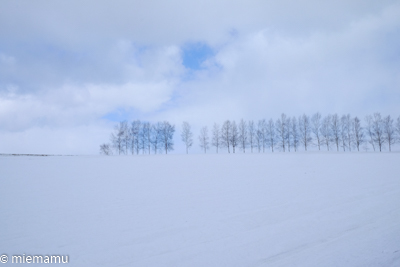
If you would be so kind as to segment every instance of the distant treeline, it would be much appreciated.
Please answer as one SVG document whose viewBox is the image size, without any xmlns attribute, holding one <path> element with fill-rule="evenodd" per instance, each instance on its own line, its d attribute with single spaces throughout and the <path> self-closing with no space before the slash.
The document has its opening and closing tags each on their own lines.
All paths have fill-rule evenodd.
<svg viewBox="0 0 400 267">
<path fill-rule="evenodd" d="M 153 124 L 146 122 L 142 122 L 138 120 L 129 123 L 126 121 L 119 122 L 114 128 L 114 132 L 110 135 L 110 143 L 100 145 L 100 154 L 110 155 L 113 154 L 113 149 L 118 155 L 131 153 L 132 154 L 146 153 L 150 154 L 153 150 L 153 153 L 162 152 L 168 153 L 168 152 L 173 150 L 173 137 L 175 130 L 175 126 L 166 121 Z"/>
<path fill-rule="evenodd" d="M 277 151 L 286 152 L 302 150 L 306 151 L 313 147 L 318 150 L 335 151 L 369 150 L 378 151 L 385 149 L 392 150 L 393 145 L 400 141 L 400 115 L 395 122 L 390 115 L 383 117 L 378 113 L 366 116 L 363 122 L 357 117 L 352 117 L 348 114 L 341 116 L 335 114 L 322 117 L 319 112 L 310 117 L 305 114 L 299 117 L 289 117 L 283 113 L 276 121 L 263 119 L 257 122 L 241 120 L 237 122 L 228 120 L 221 125 L 214 123 L 210 134 L 207 126 L 201 128 L 198 138 L 198 144 L 206 154 L 212 145 L 217 153 L 222 149 L 226 149 L 228 153 L 237 151 L 246 152 L 258 152 Z M 167 153 L 173 150 L 173 137 L 175 130 L 175 126 L 166 121 L 153 124 L 137 120 L 130 123 L 124 121 L 115 126 L 114 131 L 111 135 L 110 143 L 100 145 L 100 153 L 105 155 L 118 154 L 147 154 L 160 152 Z M 183 122 L 181 132 L 181 138 L 185 145 L 187 154 L 193 145 L 193 134 L 189 122 Z"/>
</svg>

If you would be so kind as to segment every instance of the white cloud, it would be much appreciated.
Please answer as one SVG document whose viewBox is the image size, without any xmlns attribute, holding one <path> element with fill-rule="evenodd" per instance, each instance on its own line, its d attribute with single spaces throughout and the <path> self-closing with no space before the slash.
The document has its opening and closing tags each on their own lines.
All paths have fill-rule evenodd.
<svg viewBox="0 0 400 267">
<path fill-rule="evenodd" d="M 124 77 L 120 83 L 115 81 L 99 83 L 66 81 L 56 86 L 42 86 L 37 90 L 20 92 L 19 86 L 11 84 L 5 85 L 5 90 L 0 90 L 0 125 L 0 129 L 14 131 L 21 131 L 36 126 L 47 126 L 54 127 L 77 126 L 89 123 L 94 120 L 99 120 L 103 116 L 117 109 L 132 109 L 143 114 L 157 111 L 172 98 L 175 88 L 180 81 L 180 77 L 184 72 L 184 68 L 181 63 L 180 49 L 175 46 L 152 48 L 146 48 L 141 53 L 137 53 L 137 47 L 126 41 L 118 41 L 115 46 L 111 47 L 109 54 L 103 57 L 118 61 Z"/>
<path fill-rule="evenodd" d="M 12 94 L 0 96 L 0 121 L 1 129 L 6 130 L 23 130 L 36 125 L 47 126 L 55 126 L 78 125 L 85 124 L 93 120 L 98 120 L 108 113 L 120 108 L 127 109 L 135 109 L 139 112 L 146 113 L 155 111 L 170 100 L 173 92 L 173 85 L 166 81 L 158 83 L 145 83 L 141 84 L 130 83 L 119 85 L 95 85 L 91 84 L 79 86 L 74 86 L 66 85 L 61 88 L 48 91 L 43 94 L 27 95 L 16 95 Z"/>
<path fill-rule="evenodd" d="M 393 38 L 399 44 L 400 38 L 397 34 L 400 24 L 400 7 L 397 5 L 385 10 L 379 14 L 354 21 L 345 28 L 329 32 L 319 32 L 304 36 L 287 36 L 272 30 L 263 30 L 245 35 L 227 44 L 219 50 L 213 62 L 208 62 L 209 66 L 216 65 L 221 67 L 220 72 L 213 69 L 207 74 L 203 70 L 196 80 L 185 85 L 187 88 L 177 108 L 169 111 L 168 116 L 176 121 L 188 120 L 200 125 L 206 123 L 210 125 L 215 121 L 220 122 L 224 120 L 246 118 L 250 119 L 275 118 L 282 112 L 298 116 L 304 112 L 309 114 L 319 111 L 325 113 L 351 113 L 362 117 L 376 111 L 397 116 L 400 111 L 397 104 L 400 99 L 398 61 L 394 65 L 387 64 L 383 57 L 388 53 L 397 53 L 397 47 L 380 38 L 384 34 Z M 382 95 L 391 97 L 381 100 Z"/>
</svg>

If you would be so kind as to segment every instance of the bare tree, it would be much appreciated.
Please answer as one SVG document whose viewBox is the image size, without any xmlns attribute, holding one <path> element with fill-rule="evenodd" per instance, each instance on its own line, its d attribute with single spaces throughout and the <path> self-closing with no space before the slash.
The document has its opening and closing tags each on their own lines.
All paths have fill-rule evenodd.
<svg viewBox="0 0 400 267">
<path fill-rule="evenodd" d="M 142 132 L 143 130 L 143 140 L 144 138 L 143 147 L 143 152 L 144 154 L 146 149 L 148 152 L 149 155 L 151 151 L 151 132 L 152 128 L 150 123 L 149 122 L 145 122 L 144 124 L 143 122 L 143 127 Z"/>
<path fill-rule="evenodd" d="M 232 121 L 231 128 L 231 138 L 230 142 L 232 146 L 233 153 L 235 153 L 235 149 L 239 142 L 239 135 L 238 128 L 235 122 L 236 121 Z"/>
<path fill-rule="evenodd" d="M 348 147 L 349 151 L 351 151 L 352 145 L 354 142 L 354 137 L 353 139 L 354 133 L 354 129 L 353 124 L 354 122 L 351 117 L 350 114 L 347 114 L 345 118 L 344 123 L 346 124 L 345 128 L 346 127 L 347 138 Z"/>
<path fill-rule="evenodd" d="M 222 126 L 221 133 L 221 145 L 227 148 L 228 148 L 228 153 L 230 153 L 231 138 L 232 132 L 232 128 L 231 123 L 228 119 L 227 122 L 226 120 Z"/>
<path fill-rule="evenodd" d="M 263 142 L 263 137 L 262 130 L 258 127 L 260 126 L 259 123 L 256 131 L 255 142 L 256 140 L 256 146 L 258 150 L 258 153 L 262 152 L 261 151 L 262 146 Z"/>
<path fill-rule="evenodd" d="M 166 155 L 168 152 L 173 150 L 173 137 L 175 130 L 175 126 L 171 125 L 169 122 L 165 121 L 162 124 L 161 132 L 162 142 Z"/>
<path fill-rule="evenodd" d="M 268 122 L 268 124 L 266 126 L 266 134 L 268 138 L 268 142 L 272 152 L 274 152 L 274 148 L 276 144 L 276 138 L 275 127 L 274 123 L 272 119 L 271 118 Z"/>
<path fill-rule="evenodd" d="M 266 126 L 266 120 L 264 119 L 260 120 L 259 119 L 258 125 L 259 137 L 260 145 L 261 143 L 263 154 L 265 151 L 265 149 L 267 145 Z"/>
<path fill-rule="evenodd" d="M 155 155 L 156 153 L 157 155 L 157 151 L 161 150 L 160 143 L 161 145 L 162 139 L 162 134 L 161 136 L 162 130 L 162 126 L 163 126 L 162 122 L 158 122 L 158 123 L 152 125 L 152 127 L 150 141 L 151 144 Z"/>
<path fill-rule="evenodd" d="M 112 155 L 112 151 L 111 146 L 110 144 L 104 144 L 100 145 L 100 154 L 107 155 Z"/>
<path fill-rule="evenodd" d="M 395 144 L 396 142 L 395 132 L 395 128 L 393 124 L 393 120 L 389 114 L 388 116 L 383 119 L 383 129 L 385 141 L 387 142 L 389 147 L 389 151 L 391 151 L 391 146 Z"/>
<path fill-rule="evenodd" d="M 143 153 L 144 155 L 147 147 L 147 130 L 146 123 L 141 123 L 139 131 L 139 149 L 143 150 L 142 151 L 142 155 Z"/>
<path fill-rule="evenodd" d="M 292 127 L 292 122 L 290 117 L 289 116 L 286 120 L 285 127 L 286 127 L 285 136 L 286 141 L 287 151 L 290 152 L 290 148 L 292 144 L 292 133 L 291 135 Z"/>
<path fill-rule="evenodd" d="M 365 117 L 365 120 L 367 123 L 366 131 L 368 135 L 370 140 L 368 141 L 372 146 L 375 152 L 375 139 L 373 127 L 373 119 L 371 115 L 369 115 Z"/>
<path fill-rule="evenodd" d="M 343 151 L 345 151 L 347 146 L 348 146 L 347 137 L 348 139 L 348 132 L 351 130 L 346 126 L 348 126 L 346 122 L 347 118 L 346 115 L 342 115 L 341 119 L 340 120 L 340 136 L 341 144 Z M 350 148 L 349 149 L 350 151 Z"/>
<path fill-rule="evenodd" d="M 249 143 L 251 151 L 252 154 L 253 152 L 253 148 L 255 147 L 256 133 L 256 129 L 254 124 L 254 120 L 253 122 L 252 120 L 248 122 L 248 131 Z"/>
<path fill-rule="evenodd" d="M 245 154 L 245 150 L 248 144 L 248 127 L 246 122 L 242 119 L 241 120 L 238 128 L 239 132 L 238 139 L 240 148 L 242 149 Z"/>
<path fill-rule="evenodd" d="M 311 119 L 311 130 L 315 137 L 316 143 L 317 146 L 320 151 L 321 143 L 321 114 L 318 112 L 314 114 Z"/>
<path fill-rule="evenodd" d="M 209 144 L 208 129 L 206 125 L 205 127 L 201 128 L 199 138 L 200 146 L 203 150 L 204 148 L 204 153 L 206 153 L 206 152 L 209 147 Z"/>
<path fill-rule="evenodd" d="M 114 133 L 112 133 L 110 138 L 113 148 L 117 151 L 119 155 L 124 152 L 124 142 L 125 126 L 125 122 L 121 122 L 115 126 L 114 129 Z"/>
<path fill-rule="evenodd" d="M 286 138 L 286 115 L 282 113 L 281 116 L 281 118 L 277 119 L 276 123 L 275 124 L 275 128 L 280 146 L 282 151 L 285 152 Z"/>
<path fill-rule="evenodd" d="M 382 149 L 382 148 L 386 140 L 385 141 L 384 133 L 383 120 L 380 113 L 374 113 L 372 123 L 372 127 L 374 135 L 374 141 L 378 146 L 381 153 Z"/>
<path fill-rule="evenodd" d="M 140 139 L 139 135 L 141 128 L 141 122 L 140 120 L 136 120 L 131 123 L 130 133 L 131 137 L 131 150 L 133 155 L 136 150 L 136 154 L 139 154 L 140 146 Z"/>
<path fill-rule="evenodd" d="M 235 153 L 238 146 L 245 153 L 248 147 L 253 154 L 253 148 L 257 147 L 259 153 L 269 146 L 273 153 L 276 147 L 284 152 L 292 150 L 297 151 L 300 144 L 304 146 L 306 152 L 312 144 L 317 146 L 319 151 L 325 144 L 328 152 L 335 143 L 338 152 L 341 148 L 345 151 L 357 148 L 357 152 L 361 149 L 369 150 L 369 143 L 375 151 L 377 147 L 381 153 L 387 143 L 389 152 L 395 144 L 400 142 L 400 115 L 395 122 L 390 115 L 383 118 L 379 112 L 365 117 L 365 129 L 361 124 L 359 117 L 352 118 L 349 113 L 340 117 L 336 114 L 323 117 L 319 113 L 315 113 L 311 118 L 305 114 L 297 118 L 287 117 L 283 112 L 275 123 L 271 118 L 268 122 L 264 119 L 258 121 L 257 128 L 254 122 L 241 119 L 238 125 L 233 121 L 226 120 L 221 127 L 214 123 L 211 139 L 208 135 L 208 127 L 201 128 L 199 136 L 200 146 L 206 153 L 210 146 L 215 146 L 218 154 L 220 147 L 226 147 L 231 152 Z M 129 126 L 125 120 L 116 124 L 110 138 L 111 142 L 100 145 L 100 154 L 110 155 L 114 152 L 120 155 L 130 151 L 134 154 L 149 153 L 153 150 L 155 154 L 164 150 L 166 154 L 173 149 L 173 137 L 176 127 L 165 121 L 155 124 L 135 120 Z M 186 154 L 193 145 L 193 135 L 189 123 L 183 121 L 181 137 L 186 146 Z"/>
<path fill-rule="evenodd" d="M 328 151 L 329 151 L 332 138 L 331 125 L 332 116 L 330 115 L 327 116 L 323 118 L 321 128 L 320 130 L 322 138 L 322 143 L 326 145 Z"/>
<path fill-rule="evenodd" d="M 128 154 L 128 150 L 130 146 L 130 136 L 129 132 L 128 125 L 127 121 L 124 121 L 120 122 L 120 128 L 122 136 L 123 153 Z"/>
<path fill-rule="evenodd" d="M 364 144 L 365 140 L 364 139 L 364 132 L 362 126 L 361 128 L 361 123 L 357 116 L 353 120 L 352 127 L 353 125 L 353 139 L 358 151 L 359 151 L 360 147 L 360 145 Z"/>
<path fill-rule="evenodd" d="M 299 143 L 299 135 L 297 119 L 294 116 L 291 121 L 291 129 L 290 133 L 292 138 L 292 144 L 295 150 L 296 153 Z"/>
<path fill-rule="evenodd" d="M 396 124 L 396 129 L 398 142 L 400 142 L 400 115 L 397 119 Z"/>
<path fill-rule="evenodd" d="M 339 116 L 336 114 L 335 113 L 332 117 L 331 124 L 331 129 L 333 141 L 335 142 L 337 149 L 337 151 L 339 151 L 340 135 L 340 123 Z"/>
<path fill-rule="evenodd" d="M 304 146 L 306 152 L 308 147 L 312 142 L 311 131 L 311 128 L 309 116 L 308 116 L 304 114 L 299 118 L 300 140 L 300 141 Z"/>
<path fill-rule="evenodd" d="M 185 143 L 186 147 L 186 153 L 188 154 L 189 147 L 190 148 L 193 144 L 193 134 L 191 131 L 191 127 L 188 122 L 183 122 L 182 127 L 181 137 L 183 142 Z"/>
<path fill-rule="evenodd" d="M 218 124 L 214 123 L 213 127 L 212 138 L 212 144 L 215 148 L 216 146 L 216 152 L 218 153 L 219 148 L 221 145 L 221 132 Z"/>
</svg>

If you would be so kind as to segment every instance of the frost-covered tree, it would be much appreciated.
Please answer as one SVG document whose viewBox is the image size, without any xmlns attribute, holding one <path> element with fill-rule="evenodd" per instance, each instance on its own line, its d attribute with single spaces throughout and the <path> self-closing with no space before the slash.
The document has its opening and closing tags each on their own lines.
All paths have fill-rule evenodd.
<svg viewBox="0 0 400 267">
<path fill-rule="evenodd" d="M 360 119 L 357 117 L 356 116 L 353 120 L 352 126 L 353 130 L 352 132 L 353 136 L 352 138 L 354 141 L 356 148 L 357 146 L 357 151 L 359 151 L 361 145 L 365 143 L 365 136 L 363 128 L 362 128 Z"/>
<path fill-rule="evenodd" d="M 130 146 L 130 136 L 129 132 L 128 125 L 127 121 L 121 121 L 119 125 L 119 131 L 122 131 L 119 133 L 123 136 L 121 136 L 122 140 L 122 144 L 123 148 L 121 151 L 121 152 L 125 152 L 123 153 L 128 154 L 128 150 Z"/>
<path fill-rule="evenodd" d="M 285 125 L 286 128 L 285 135 L 287 150 L 289 152 L 292 145 L 292 133 L 291 135 L 292 127 L 292 121 L 290 117 L 287 117 Z"/>
<path fill-rule="evenodd" d="M 299 129 L 300 141 L 303 145 L 306 152 L 307 150 L 307 149 L 312 142 L 311 130 L 310 117 L 305 114 L 303 114 L 303 115 L 299 117 Z"/>
<path fill-rule="evenodd" d="M 152 128 L 150 123 L 149 122 L 145 122 L 144 124 L 143 122 L 143 139 L 145 140 L 143 144 L 143 153 L 148 152 L 149 155 L 151 151 L 151 134 Z"/>
<path fill-rule="evenodd" d="M 297 119 L 294 116 L 291 121 L 291 129 L 290 133 L 291 135 L 292 145 L 295 150 L 296 153 L 298 148 L 299 142 L 299 135 Z"/>
<path fill-rule="evenodd" d="M 139 148 L 142 152 L 144 155 L 147 148 L 147 127 L 144 125 L 147 123 L 141 123 L 139 131 Z"/>
<path fill-rule="evenodd" d="M 396 121 L 396 128 L 395 126 L 398 141 L 400 142 L 400 116 L 399 116 Z"/>
<path fill-rule="evenodd" d="M 375 142 L 378 146 L 381 153 L 382 149 L 382 148 L 385 142 L 384 129 L 383 120 L 380 113 L 379 114 L 378 112 L 373 114 L 372 123 L 372 127 L 374 139 L 374 144 Z"/>
<path fill-rule="evenodd" d="M 136 150 L 136 154 L 139 154 L 140 146 L 140 139 L 139 135 L 141 128 L 141 122 L 140 120 L 136 120 L 131 123 L 130 131 L 131 141 L 131 150 L 132 154 L 134 154 Z"/>
<path fill-rule="evenodd" d="M 253 148 L 255 147 L 256 135 L 256 130 L 253 119 L 252 120 L 248 122 L 248 133 L 249 143 L 251 151 L 252 154 L 253 152 Z"/>
<path fill-rule="evenodd" d="M 259 153 L 260 153 L 262 148 L 263 138 L 262 130 L 260 130 L 259 125 L 258 123 L 258 126 L 256 130 L 256 134 L 255 139 L 256 145 L 258 152 Z"/>
<path fill-rule="evenodd" d="M 335 115 L 332 115 L 331 124 L 331 128 L 332 138 L 337 147 L 337 151 L 339 151 L 340 137 L 341 136 L 340 131 L 340 122 L 339 117 L 337 114 L 333 114 Z"/>
<path fill-rule="evenodd" d="M 242 119 L 241 120 L 239 124 L 238 129 L 239 134 L 238 137 L 239 146 L 245 154 L 245 150 L 248 144 L 248 127 L 246 122 Z"/>
<path fill-rule="evenodd" d="M 270 119 L 267 124 L 266 127 L 266 134 L 269 146 L 270 147 L 272 152 L 274 152 L 274 148 L 276 144 L 276 138 L 275 127 L 274 123 L 272 119 Z"/>
<path fill-rule="evenodd" d="M 311 130 L 315 138 L 316 145 L 318 146 L 318 150 L 320 150 L 321 144 L 322 143 L 321 136 L 321 114 L 318 112 L 314 114 L 311 119 Z"/>
<path fill-rule="evenodd" d="M 373 119 L 371 115 L 367 115 L 365 118 L 366 124 L 366 132 L 369 138 L 369 139 L 368 143 L 372 146 L 374 151 L 376 150 L 375 147 L 375 140 L 373 128 Z"/>
<path fill-rule="evenodd" d="M 191 127 L 188 122 L 183 122 L 182 127 L 181 138 L 184 143 L 185 143 L 186 149 L 186 153 L 188 154 L 189 147 L 190 148 L 193 144 L 193 134 L 191 130 Z"/>
<path fill-rule="evenodd" d="M 157 154 L 157 151 L 159 151 L 162 149 L 161 145 L 162 141 L 162 137 L 161 132 L 162 134 L 162 129 L 163 123 L 161 122 L 157 122 L 157 123 L 152 125 L 151 127 L 152 127 L 150 139 L 150 141 L 154 154 Z"/>
<path fill-rule="evenodd" d="M 174 149 L 173 147 L 174 145 L 173 141 L 173 137 L 175 130 L 175 126 L 166 121 L 162 122 L 161 135 L 162 144 L 166 154 Z"/>
<path fill-rule="evenodd" d="M 100 145 L 100 154 L 107 155 L 112 155 L 112 150 L 111 145 L 107 143 L 108 144 L 104 144 Z"/>
<path fill-rule="evenodd" d="M 346 115 L 342 115 L 342 116 L 340 119 L 340 136 L 341 144 L 340 144 L 344 152 L 346 149 L 347 146 L 348 148 L 348 133 L 350 130 L 348 127 L 347 122 L 346 124 L 347 117 Z M 350 146 L 349 149 L 350 151 Z"/>
<path fill-rule="evenodd" d="M 228 153 L 230 153 L 231 140 L 232 130 L 232 126 L 230 121 L 228 120 L 223 123 L 221 131 L 221 144 L 222 146 L 227 148 L 228 149 Z"/>
<path fill-rule="evenodd" d="M 400 116 L 399 116 L 396 121 L 396 125 L 395 130 L 396 128 L 397 141 L 400 142 Z"/>
<path fill-rule="evenodd" d="M 327 116 L 323 118 L 321 128 L 320 130 L 322 139 L 321 143 L 322 143 L 327 146 L 327 150 L 328 152 L 330 148 L 330 144 L 332 140 L 331 123 L 332 117 L 331 115 L 327 115 Z"/>
<path fill-rule="evenodd" d="M 232 146 L 232 150 L 234 154 L 235 153 L 235 149 L 238 145 L 239 141 L 239 133 L 238 128 L 235 122 L 236 121 L 232 121 L 231 128 L 231 138 L 230 142 Z"/>
<path fill-rule="evenodd" d="M 263 154 L 265 151 L 266 146 L 267 148 L 267 144 L 266 127 L 266 120 L 264 119 L 258 121 L 258 129 L 257 127 L 259 141 L 262 148 Z"/>
<path fill-rule="evenodd" d="M 281 118 L 278 118 L 275 124 L 276 135 L 277 135 L 279 145 L 280 145 L 282 151 L 285 152 L 286 142 L 286 115 L 282 113 L 281 116 Z"/>
<path fill-rule="evenodd" d="M 112 146 L 117 152 L 120 156 L 121 153 L 124 153 L 124 148 L 125 148 L 124 144 L 124 140 L 126 128 L 126 122 L 124 121 L 120 122 L 114 127 L 114 132 L 111 134 L 110 139 Z"/>
<path fill-rule="evenodd" d="M 204 153 L 206 153 L 208 148 L 209 148 L 209 141 L 208 130 L 207 126 L 203 127 L 202 127 L 200 131 L 199 140 L 200 147 L 204 150 Z"/>
<path fill-rule="evenodd" d="M 383 119 L 383 128 L 384 138 L 389 147 L 389 151 L 391 151 L 391 147 L 396 143 L 395 128 L 393 122 L 393 120 L 389 114 L 388 116 Z"/>
<path fill-rule="evenodd" d="M 351 151 L 352 145 L 354 142 L 354 137 L 353 139 L 354 133 L 353 134 L 354 129 L 353 124 L 353 120 L 350 115 L 351 114 L 347 114 L 345 117 L 344 122 L 346 126 L 345 125 L 346 130 L 347 138 L 346 136 L 347 141 L 347 145 L 350 152 Z"/>
<path fill-rule="evenodd" d="M 212 144 L 215 148 L 216 146 L 216 153 L 218 153 L 219 148 L 221 145 L 221 133 L 219 125 L 216 123 L 214 123 L 212 133 Z"/>
<path fill-rule="evenodd" d="M 223 124 L 221 130 L 221 142 L 222 146 L 228 149 L 228 153 L 230 153 L 231 140 L 232 130 L 232 123 L 228 120 L 226 120 Z"/>
</svg>

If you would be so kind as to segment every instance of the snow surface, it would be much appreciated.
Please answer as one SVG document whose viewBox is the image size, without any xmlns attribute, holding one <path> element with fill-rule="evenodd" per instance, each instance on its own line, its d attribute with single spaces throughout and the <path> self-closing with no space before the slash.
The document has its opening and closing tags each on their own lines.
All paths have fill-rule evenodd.
<svg viewBox="0 0 400 267">
<path fill-rule="evenodd" d="M 124 156 L 20 157 L 0 156 L 0 215 L 0 254 L 15 255 L 69 255 L 70 266 L 290 266 L 400 266 L 400 153 L 276 153 L 272 154 L 237 154 Z"/>
</svg>

